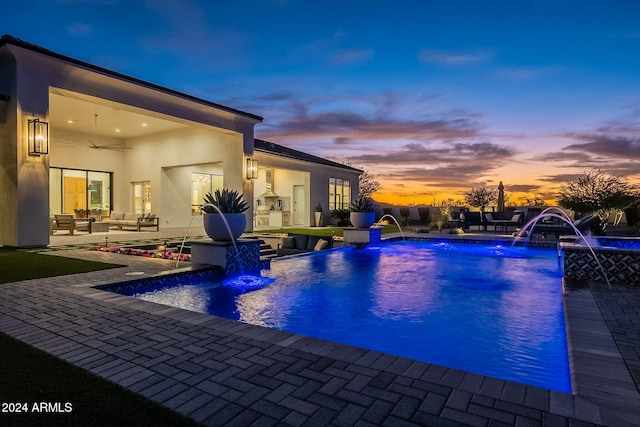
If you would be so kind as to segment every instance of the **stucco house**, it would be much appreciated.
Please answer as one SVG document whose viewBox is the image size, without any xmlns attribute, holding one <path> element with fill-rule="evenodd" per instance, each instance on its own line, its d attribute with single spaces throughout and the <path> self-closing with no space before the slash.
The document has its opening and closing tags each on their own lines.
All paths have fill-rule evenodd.
<svg viewBox="0 0 640 427">
<path fill-rule="evenodd" d="M 98 221 L 108 217 L 111 211 L 142 213 L 153 212 L 160 220 L 160 227 L 182 227 L 201 224 L 198 208 L 205 193 L 220 188 L 234 189 L 243 193 L 249 205 L 247 232 L 258 226 L 267 228 L 288 225 L 313 226 L 313 210 L 320 203 L 325 210 L 344 207 L 357 195 L 360 170 L 254 138 L 254 127 L 262 122 L 262 117 L 202 99 L 65 56 L 6 35 L 0 38 L 0 245 L 18 247 L 45 246 L 49 244 L 51 215 L 63 213 L 91 217 Z"/>
</svg>

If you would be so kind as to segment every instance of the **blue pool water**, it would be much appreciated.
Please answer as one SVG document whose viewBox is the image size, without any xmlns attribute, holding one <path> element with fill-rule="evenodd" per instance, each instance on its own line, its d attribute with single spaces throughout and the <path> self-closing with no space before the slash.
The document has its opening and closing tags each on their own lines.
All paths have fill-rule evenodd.
<svg viewBox="0 0 640 427">
<path fill-rule="evenodd" d="M 240 287 L 218 279 L 201 279 L 134 295 L 143 299 L 255 324 L 375 350 L 476 373 L 569 393 L 571 389 L 561 293 L 561 268 L 555 251 L 547 249 L 502 247 L 493 245 L 411 242 L 401 241 L 363 249 L 348 248 L 272 262 L 271 269 L 262 271 L 265 280 L 256 284 L 246 280 Z"/>
</svg>

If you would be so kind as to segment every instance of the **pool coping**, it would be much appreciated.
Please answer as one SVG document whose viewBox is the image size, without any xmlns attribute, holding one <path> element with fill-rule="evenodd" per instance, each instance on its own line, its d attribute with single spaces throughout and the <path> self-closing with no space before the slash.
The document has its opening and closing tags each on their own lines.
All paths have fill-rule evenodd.
<svg viewBox="0 0 640 427">
<path fill-rule="evenodd" d="M 636 384 L 631 375 L 623 357 L 587 283 L 569 285 L 563 282 L 563 300 L 573 395 L 582 397 L 598 406 L 604 419 L 611 416 L 622 418 L 615 423 L 609 422 L 604 425 L 621 425 L 623 419 L 633 425 L 640 425 L 640 393 Z"/>
<path fill-rule="evenodd" d="M 402 410 L 413 399 L 421 399 L 420 409 L 413 409 L 412 422 L 433 422 L 438 417 L 465 424 L 482 424 L 495 419 L 509 424 L 519 420 L 542 421 L 554 416 L 607 425 L 632 425 L 640 420 L 640 397 L 625 377 L 621 387 L 619 375 L 631 378 L 590 289 L 565 289 L 564 303 L 574 394 L 570 395 L 359 348 L 247 324 L 131 298 L 94 288 L 98 285 L 122 282 L 126 274 L 137 273 L 141 264 L 164 263 L 160 260 L 140 260 L 137 265 L 103 272 L 21 282 L 0 289 L 5 310 L 0 318 L 0 330 L 146 396 L 206 424 L 215 425 L 222 420 L 216 398 L 216 391 L 231 383 L 237 384 L 235 391 L 243 389 L 241 374 L 253 364 L 269 364 L 267 354 L 288 362 L 289 366 L 302 365 L 312 360 L 314 364 L 291 375 L 288 385 L 298 382 L 321 381 L 325 385 L 306 399 L 290 395 L 282 397 L 276 404 L 291 410 L 281 422 L 295 424 L 297 420 L 312 420 L 332 405 L 346 404 L 334 421 L 354 419 L 358 410 L 373 398 L 369 411 L 359 415 L 360 419 L 371 420 L 374 415 L 368 412 L 385 404 L 394 405 L 386 419 L 407 420 L 401 417 Z M 198 375 L 172 365 L 167 355 L 178 350 L 198 361 L 199 352 L 208 349 L 195 343 L 215 339 L 209 346 L 226 348 L 233 373 L 219 373 L 196 384 Z M 136 343 L 144 337 L 129 337 L 131 319 L 141 319 L 139 326 L 154 331 L 164 328 L 171 342 L 183 340 L 184 347 L 174 345 L 162 347 L 164 336 L 153 335 L 148 343 Z M 147 344 L 163 354 L 157 366 L 130 358 L 150 349 Z M 274 391 L 231 418 L 256 410 L 255 404 L 275 403 Z M 339 398 L 319 404 L 318 396 Z M 606 370 L 594 378 L 594 369 L 600 371 L 605 364 Z M 185 394 L 190 394 L 193 404 L 183 401 Z M 313 369 L 316 364 L 328 365 L 322 369 Z M 239 349 L 248 345 L 258 350 Z M 54 304 L 58 294 L 65 297 Z M 595 330 L 599 340 L 592 340 Z"/>
</svg>

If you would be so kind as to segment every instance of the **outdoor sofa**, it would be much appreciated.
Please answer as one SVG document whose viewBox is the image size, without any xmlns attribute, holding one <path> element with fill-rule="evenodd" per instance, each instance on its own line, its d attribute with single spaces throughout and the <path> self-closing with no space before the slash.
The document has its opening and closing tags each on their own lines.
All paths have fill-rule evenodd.
<svg viewBox="0 0 640 427">
<path fill-rule="evenodd" d="M 333 247 L 333 240 L 332 236 L 320 236 L 305 234 L 289 233 L 287 237 L 283 238 L 277 249 L 277 255 L 280 256 L 294 255 L 308 252 L 321 250 L 331 248 Z"/>
<path fill-rule="evenodd" d="M 555 234 L 557 239 L 561 235 L 572 235 L 577 234 L 571 225 L 564 223 L 554 223 L 550 224 L 539 221 L 532 227 L 532 233 L 537 234 Z M 597 230 L 598 224 L 600 220 L 598 216 L 588 215 L 575 221 L 572 225 L 582 234 Z"/>
<path fill-rule="evenodd" d="M 157 232 L 159 229 L 159 218 L 154 213 L 145 213 L 141 214 L 137 213 L 128 213 L 112 211 L 109 219 L 102 221 L 108 223 L 110 227 L 114 226 L 119 230 L 123 230 L 123 227 L 128 228 L 136 228 L 137 232 L 144 228 L 155 227 Z"/>
</svg>

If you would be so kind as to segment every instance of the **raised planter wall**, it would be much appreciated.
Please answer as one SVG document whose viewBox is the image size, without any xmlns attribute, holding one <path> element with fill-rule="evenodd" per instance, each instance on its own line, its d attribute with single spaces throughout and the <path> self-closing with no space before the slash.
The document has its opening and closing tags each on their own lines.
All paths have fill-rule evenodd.
<svg viewBox="0 0 640 427">
<path fill-rule="evenodd" d="M 593 248 L 597 261 L 588 247 L 571 243 L 561 243 L 561 247 L 563 258 L 564 277 L 571 280 L 586 281 L 586 280 L 605 281 L 602 270 L 611 284 L 640 285 L 640 249 L 632 249 L 640 243 L 637 239 L 616 240 L 614 241 L 610 240 L 600 242 L 611 246 L 603 246 L 597 245 Z"/>
<path fill-rule="evenodd" d="M 189 242 L 191 246 L 191 258 L 192 264 L 213 265 L 220 266 L 225 272 L 235 272 L 253 269 L 261 267 L 260 254 L 260 241 L 256 239 L 248 239 L 246 240 L 237 240 L 234 247 L 234 242 L 218 242 L 214 241 L 206 242 L 197 241 Z"/>
</svg>

